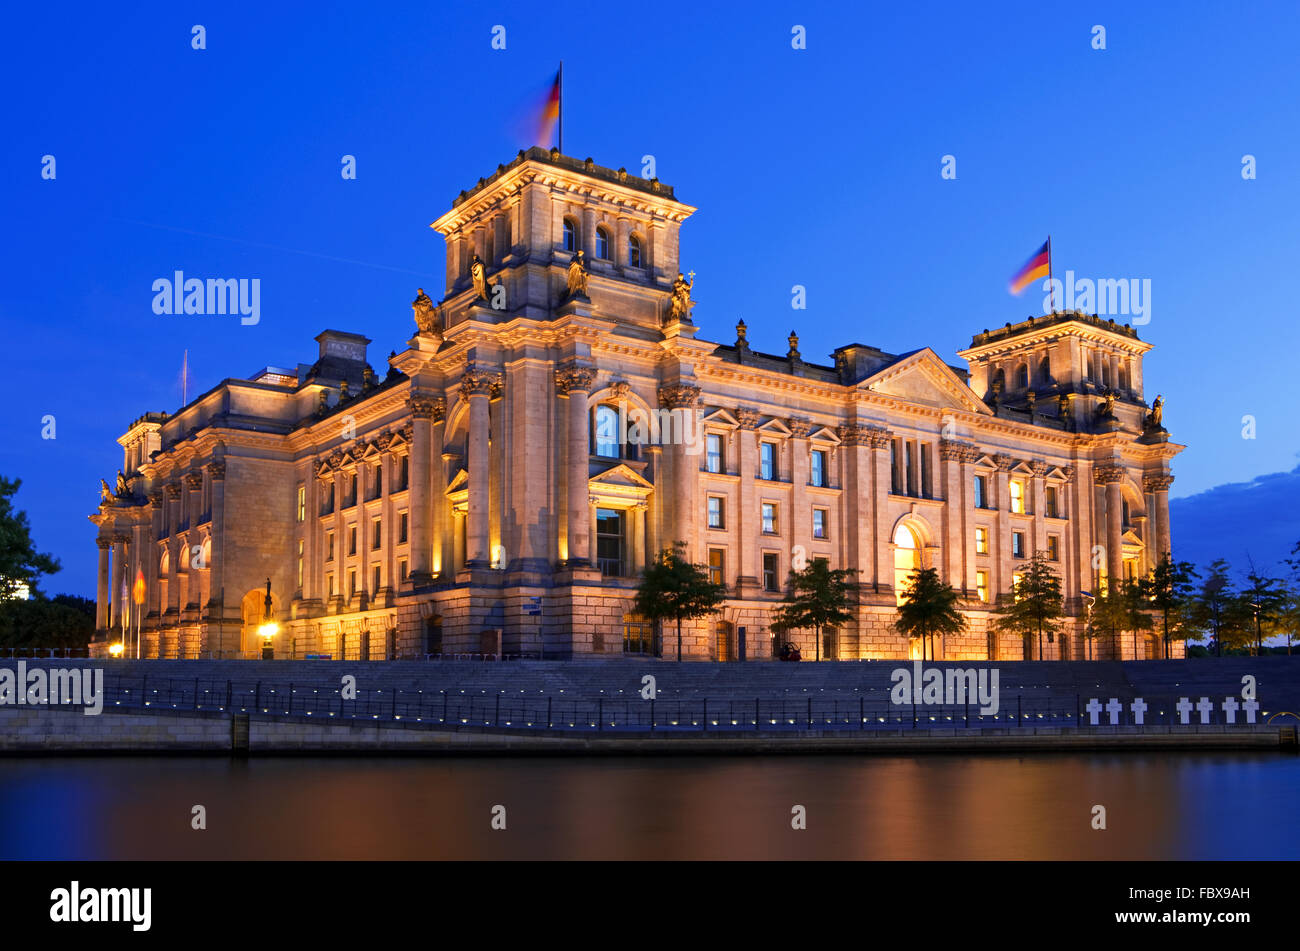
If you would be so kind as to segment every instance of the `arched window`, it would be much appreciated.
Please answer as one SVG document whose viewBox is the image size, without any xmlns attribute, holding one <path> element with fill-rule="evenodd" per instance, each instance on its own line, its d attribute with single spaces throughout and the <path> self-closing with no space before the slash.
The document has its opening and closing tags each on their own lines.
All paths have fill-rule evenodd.
<svg viewBox="0 0 1300 951">
<path fill-rule="evenodd" d="M 629 267 L 642 268 L 641 245 L 640 238 L 634 234 L 629 236 L 628 251 L 628 263 Z"/>
<path fill-rule="evenodd" d="M 621 451 L 618 410 L 614 407 L 605 405 L 596 406 L 594 417 L 593 440 L 595 455 L 610 458 L 621 458 Z"/>
<path fill-rule="evenodd" d="M 160 579 L 165 579 L 169 573 L 170 559 L 170 555 L 168 551 L 164 550 L 161 555 L 159 566 L 159 575 Z"/>
<path fill-rule="evenodd" d="M 908 525 L 900 525 L 894 534 L 895 556 L 895 577 L 894 582 L 897 603 L 901 604 L 908 585 L 910 576 L 920 565 L 918 538 Z"/>
<path fill-rule="evenodd" d="M 577 248 L 576 226 L 573 219 L 565 218 L 563 222 L 563 247 L 565 251 L 571 252 L 575 252 Z"/>
<path fill-rule="evenodd" d="M 1019 389 L 1028 389 L 1029 385 L 1029 376 L 1027 364 L 1021 363 L 1016 371 L 1016 387 Z"/>
<path fill-rule="evenodd" d="M 604 227 L 597 227 L 595 254 L 597 258 L 604 260 L 610 260 L 609 233 Z"/>
</svg>

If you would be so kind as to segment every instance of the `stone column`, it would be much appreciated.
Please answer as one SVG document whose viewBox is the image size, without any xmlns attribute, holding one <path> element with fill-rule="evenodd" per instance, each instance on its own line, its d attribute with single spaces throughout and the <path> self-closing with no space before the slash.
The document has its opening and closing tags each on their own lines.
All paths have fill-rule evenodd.
<svg viewBox="0 0 1300 951">
<path fill-rule="evenodd" d="M 736 517 L 738 552 L 737 596 L 743 596 L 757 585 L 758 545 L 762 530 L 759 518 L 759 505 L 755 483 L 758 459 L 756 430 L 761 416 L 756 410 L 738 407 L 735 414 L 739 424 L 738 443 L 738 469 L 739 475 L 738 510 Z"/>
<path fill-rule="evenodd" d="M 995 572 L 990 587 L 990 604 L 997 605 L 999 595 L 1010 595 L 1015 564 L 1013 557 L 1010 518 L 1010 470 L 1015 464 L 1016 459 L 1004 454 L 997 454 L 993 458 L 997 468 L 993 476 L 994 484 L 992 488 L 993 501 L 997 511 L 996 518 L 997 530 L 991 544 L 991 551 L 996 554 L 991 560 Z"/>
<path fill-rule="evenodd" d="M 462 389 L 469 402 L 469 429 L 467 467 L 469 477 L 468 494 L 468 519 L 466 543 L 466 567 L 488 567 L 492 561 L 489 546 L 489 497 L 491 483 L 489 445 L 490 412 L 489 405 L 493 386 L 498 380 L 497 374 L 478 369 L 471 365 L 466 370 L 462 379 Z"/>
<path fill-rule="evenodd" d="M 159 570 L 159 559 L 156 542 L 162 535 L 163 509 L 163 494 L 159 489 L 148 494 L 151 509 L 150 536 L 145 541 L 142 551 L 142 557 L 144 562 L 149 610 L 160 617 L 166 608 L 161 599 L 161 590 Z M 146 557 L 143 552 L 148 552 Z"/>
<path fill-rule="evenodd" d="M 98 550 L 96 630 L 104 630 L 110 627 L 112 614 L 111 609 L 110 549 L 112 544 L 111 538 L 101 536 L 96 539 Z"/>
<path fill-rule="evenodd" d="M 666 490 L 663 470 L 664 458 L 662 447 L 658 445 L 644 445 L 643 448 L 651 462 L 652 477 L 654 489 L 650 501 L 650 508 L 646 516 L 647 526 L 647 541 L 650 559 L 657 559 L 664 546 L 662 539 L 662 526 L 665 513 L 665 504 L 664 499 Z"/>
<path fill-rule="evenodd" d="M 639 502 L 630 509 L 631 521 L 631 542 L 632 550 L 631 555 L 632 573 L 634 577 L 639 577 L 645 568 L 646 561 L 645 536 L 645 524 L 648 505 L 644 502 Z"/>
<path fill-rule="evenodd" d="M 1121 484 L 1124 473 L 1123 467 L 1116 465 L 1102 465 L 1095 468 L 1095 477 L 1098 485 L 1104 486 L 1106 503 L 1106 533 L 1105 538 L 1108 581 L 1108 593 L 1114 593 L 1123 576 L 1122 541 L 1122 499 Z"/>
<path fill-rule="evenodd" d="M 226 472 L 226 464 L 223 459 L 211 463 L 207 466 L 212 488 L 212 508 L 210 528 L 211 536 L 210 560 L 207 566 L 209 578 L 209 599 L 208 612 L 210 617 L 224 618 L 224 480 Z"/>
<path fill-rule="evenodd" d="M 121 626 L 124 607 L 122 588 L 126 569 L 126 547 L 129 537 L 127 533 L 118 531 L 112 535 L 112 567 L 111 602 L 112 608 L 110 620 L 110 627 L 117 628 Z"/>
<path fill-rule="evenodd" d="M 1153 498 L 1154 549 L 1151 561 L 1153 567 L 1171 552 L 1171 538 L 1169 525 L 1168 496 L 1170 487 L 1174 479 L 1169 473 L 1155 476 L 1149 476 L 1144 479 L 1144 488 Z"/>
<path fill-rule="evenodd" d="M 893 563 L 891 555 L 892 540 L 888 520 L 888 501 L 891 493 L 892 479 L 890 451 L 893 433 L 887 429 L 872 427 L 867 429 L 867 438 L 872 451 L 871 528 L 873 542 L 872 575 L 875 591 L 879 593 L 893 593 Z"/>
<path fill-rule="evenodd" d="M 592 368 L 573 365 L 559 369 L 555 374 L 556 387 L 561 399 L 567 400 L 565 471 L 567 522 L 566 527 L 567 564 L 577 567 L 590 565 L 594 556 L 590 541 L 589 476 L 590 445 L 588 400 L 596 371 Z"/>
<path fill-rule="evenodd" d="M 811 508 L 808 491 L 810 479 L 810 449 L 807 437 L 811 430 L 811 422 L 803 418 L 790 418 L 785 421 L 791 433 L 789 441 L 791 486 L 790 538 L 792 546 L 802 546 L 805 552 L 810 554 L 812 541 L 811 536 Z M 850 501 L 861 506 L 867 498 L 868 483 L 859 489 L 848 487 L 847 492 L 861 491 L 861 497 L 853 496 Z M 789 570 L 792 553 L 787 553 L 789 558 L 783 560 L 777 571 Z M 786 578 L 785 573 L 779 573 L 778 586 L 784 590 Z M 851 565 L 848 567 L 865 567 L 865 565 Z"/>
<path fill-rule="evenodd" d="M 662 539 L 662 547 L 670 547 L 680 540 L 686 543 L 685 558 L 694 563 L 702 561 L 697 544 L 699 515 L 696 504 L 696 492 L 699 475 L 698 453 L 692 454 L 691 450 L 700 448 L 686 445 L 684 440 L 669 447 L 667 454 L 671 462 L 671 480 L 672 512 L 670 537 Z M 678 383 L 659 388 L 660 406 L 685 413 L 694 413 L 701 393 L 700 387 L 686 383 Z M 696 426 L 681 426 L 682 431 L 696 432 Z"/>
<path fill-rule="evenodd" d="M 1049 468 L 1045 461 L 1036 460 L 1031 463 L 1032 476 L 1030 486 L 1032 497 L 1033 535 L 1033 546 L 1032 553 L 1046 550 L 1046 524 L 1045 520 L 1046 498 L 1045 474 Z"/>
<path fill-rule="evenodd" d="M 431 559 L 432 541 L 430 529 L 432 434 L 431 429 L 436 407 L 434 398 L 414 392 L 408 398 L 408 405 L 412 418 L 412 440 L 409 463 L 410 559 L 410 573 L 415 584 L 427 584 L 431 579 Z"/>
<path fill-rule="evenodd" d="M 183 478 L 186 489 L 184 504 L 186 515 L 185 522 L 187 529 L 193 529 L 199 524 L 202 514 L 202 504 L 201 493 L 203 482 L 203 476 L 201 471 L 190 471 L 185 474 Z"/>
<path fill-rule="evenodd" d="M 967 458 L 974 455 L 974 447 L 969 444 L 946 439 L 939 439 L 939 454 L 941 465 L 941 491 L 944 502 L 942 517 L 945 550 L 944 563 L 947 583 L 964 595 L 969 594 L 967 566 L 971 564 L 973 551 L 973 531 L 969 531 L 965 502 L 965 483 L 967 476 Z"/>
<path fill-rule="evenodd" d="M 179 577 L 181 549 L 185 541 L 176 533 L 179 525 L 182 488 L 178 483 L 169 483 L 163 488 L 169 512 L 169 520 L 171 535 L 168 542 L 169 558 L 168 587 L 168 604 L 165 611 L 172 614 L 177 620 L 181 609 Z"/>
</svg>

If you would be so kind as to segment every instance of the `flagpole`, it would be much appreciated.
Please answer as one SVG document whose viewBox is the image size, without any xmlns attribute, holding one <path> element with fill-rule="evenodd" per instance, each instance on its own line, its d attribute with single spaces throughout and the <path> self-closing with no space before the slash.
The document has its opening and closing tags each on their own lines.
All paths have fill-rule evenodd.
<svg viewBox="0 0 1300 951">
<path fill-rule="evenodd" d="M 558 116 L 558 142 L 557 147 L 560 153 L 564 155 L 563 146 L 563 62 L 561 59 L 559 67 L 559 93 Z"/>
<path fill-rule="evenodd" d="M 1052 267 L 1051 242 L 1050 233 L 1047 240 L 1047 247 L 1049 259 L 1049 292 L 1051 303 L 1051 313 L 1055 313 L 1053 274 Z"/>
</svg>

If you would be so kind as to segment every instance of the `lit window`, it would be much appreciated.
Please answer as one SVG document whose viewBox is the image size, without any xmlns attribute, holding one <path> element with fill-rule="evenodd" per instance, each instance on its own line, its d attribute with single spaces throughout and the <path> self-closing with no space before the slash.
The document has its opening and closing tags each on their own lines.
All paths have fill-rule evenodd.
<svg viewBox="0 0 1300 951">
<path fill-rule="evenodd" d="M 770 481 L 775 479 L 776 462 L 775 461 L 775 444 L 768 442 L 763 442 L 760 446 L 760 478 Z"/>
<path fill-rule="evenodd" d="M 610 260 L 609 245 L 609 235 L 607 229 L 601 227 L 597 229 L 595 254 L 597 258 L 604 260 Z"/>
<path fill-rule="evenodd" d="M 989 538 L 988 529 L 983 527 L 977 527 L 975 530 L 975 543 L 976 553 L 981 554 L 987 554 L 989 550 Z"/>
<path fill-rule="evenodd" d="M 306 505 L 306 493 L 305 486 L 299 485 L 297 492 L 297 521 L 301 522 L 305 521 Z"/>
<path fill-rule="evenodd" d="M 1020 588 L 1022 581 L 1024 575 L 1020 572 L 1014 572 L 1012 576 L 1012 592 L 1016 601 L 1020 600 Z"/>
<path fill-rule="evenodd" d="M 722 473 L 723 467 L 722 437 L 718 434 L 707 434 L 706 439 L 706 470 L 713 473 Z"/>
<path fill-rule="evenodd" d="M 823 450 L 813 450 L 811 453 L 811 468 L 810 479 L 811 485 L 818 487 L 825 487 L 827 483 L 826 478 L 826 452 Z"/>
<path fill-rule="evenodd" d="M 638 268 L 642 267 L 641 249 L 641 241 L 637 235 L 630 235 L 628 247 L 628 263 L 630 267 Z"/>
<path fill-rule="evenodd" d="M 1046 516 L 1053 518 L 1059 517 L 1058 501 L 1058 489 L 1054 486 L 1047 486 L 1045 490 L 1045 500 Z"/>
<path fill-rule="evenodd" d="M 303 586 L 304 570 L 304 542 L 300 539 L 298 543 L 297 562 L 297 585 L 300 590 Z"/>
<path fill-rule="evenodd" d="M 1025 558 L 1025 536 L 1023 532 L 1012 532 L 1012 553 L 1014 558 Z"/>
<path fill-rule="evenodd" d="M 978 599 L 982 602 L 987 603 L 989 599 L 988 586 L 988 572 L 982 570 L 976 572 L 976 586 Z"/>
<path fill-rule="evenodd" d="M 716 496 L 709 496 L 707 502 L 708 527 L 712 529 L 723 529 L 725 526 L 724 511 L 724 500 Z"/>
<path fill-rule="evenodd" d="M 812 512 L 812 534 L 815 539 L 823 539 L 827 537 L 827 510 L 824 509 L 814 508 Z"/>
<path fill-rule="evenodd" d="M 1047 548 L 1049 560 L 1054 562 L 1059 561 L 1059 537 L 1055 535 L 1049 535 L 1047 539 Z"/>
<path fill-rule="evenodd" d="M 770 503 L 762 503 L 761 507 L 762 525 L 762 532 L 765 534 L 777 534 L 779 525 L 778 527 L 777 505 Z"/>
<path fill-rule="evenodd" d="M 725 574 L 725 551 L 722 549 L 709 549 L 708 559 L 710 583 L 721 585 L 725 584 L 724 576 Z"/>
<path fill-rule="evenodd" d="M 1015 514 L 1024 514 L 1025 510 L 1024 499 L 1024 483 L 1020 480 L 1011 480 L 1009 484 L 1010 500 L 1010 511 Z"/>
</svg>

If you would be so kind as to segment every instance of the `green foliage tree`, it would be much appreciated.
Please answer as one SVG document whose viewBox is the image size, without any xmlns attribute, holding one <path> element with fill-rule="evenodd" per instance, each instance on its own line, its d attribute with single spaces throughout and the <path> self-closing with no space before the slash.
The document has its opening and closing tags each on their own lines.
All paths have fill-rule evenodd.
<svg viewBox="0 0 1300 951">
<path fill-rule="evenodd" d="M 933 640 L 934 635 L 954 635 L 964 632 L 967 627 L 965 617 L 957 607 L 959 596 L 951 586 L 942 581 L 937 570 L 933 568 L 924 568 L 910 574 L 898 611 L 895 629 L 911 638 L 921 638 L 925 660 L 925 641 L 929 640 L 929 660 L 935 660 Z"/>
<path fill-rule="evenodd" d="M 1105 636 L 1110 638 L 1114 658 L 1119 658 L 1121 654 L 1119 639 L 1127 621 L 1127 612 L 1120 591 L 1108 590 L 1097 597 L 1091 613 L 1091 620 L 1095 637 Z"/>
<path fill-rule="evenodd" d="M 1152 630 L 1154 626 L 1150 614 L 1150 604 L 1140 581 L 1125 577 L 1119 586 L 1118 597 L 1118 605 L 1123 625 L 1122 630 L 1130 631 L 1133 636 L 1134 658 L 1139 659 L 1141 655 L 1138 649 L 1138 636 L 1139 632 Z"/>
<path fill-rule="evenodd" d="M 1249 616 L 1253 635 L 1253 653 L 1257 655 L 1262 651 L 1264 634 L 1270 635 L 1281 630 L 1279 623 L 1288 599 L 1288 593 L 1285 582 L 1281 579 L 1263 574 L 1252 565 L 1247 575 L 1247 585 L 1240 590 L 1240 609 L 1242 616 Z"/>
<path fill-rule="evenodd" d="M 711 582 L 707 566 L 692 564 L 685 556 L 685 543 L 679 541 L 670 549 L 663 550 L 655 561 L 645 569 L 634 603 L 635 611 L 651 621 L 675 620 L 677 631 L 677 661 L 682 659 L 682 622 L 715 613 L 718 607 L 726 599 L 726 586 Z"/>
<path fill-rule="evenodd" d="M 24 586 L 32 597 L 38 594 L 37 582 L 41 575 L 55 573 L 61 569 L 60 563 L 52 555 L 37 552 L 30 533 L 30 527 L 26 513 L 15 508 L 13 499 L 21 485 L 21 480 L 11 480 L 0 475 L 0 604 L 19 597 Z"/>
<path fill-rule="evenodd" d="M 852 609 L 857 603 L 858 584 L 851 579 L 858 573 L 852 569 L 831 569 L 826 558 L 817 558 L 808 563 L 801 571 L 791 571 L 788 577 L 786 597 L 773 615 L 772 630 L 779 633 L 791 630 L 813 628 L 816 638 L 816 660 L 820 660 L 821 632 L 825 627 L 836 627 L 854 619 Z"/>
<path fill-rule="evenodd" d="M 1050 642 L 1059 627 L 1058 621 L 1064 614 L 1060 580 L 1046 552 L 1036 552 L 1025 565 L 1018 582 L 1013 584 L 1009 599 L 1004 599 L 995 610 L 994 629 L 1000 632 L 1018 634 L 1025 638 L 1037 635 L 1039 660 L 1043 657 L 1043 635 L 1047 634 Z"/>
<path fill-rule="evenodd" d="M 1224 646 L 1231 648 L 1249 643 L 1249 618 L 1243 611 L 1243 603 L 1232 583 L 1227 562 L 1218 558 L 1208 568 L 1208 572 L 1192 600 L 1190 615 L 1191 623 L 1199 630 L 1209 635 L 1216 656 L 1222 656 Z"/>
<path fill-rule="evenodd" d="M 1165 659 L 1169 658 L 1171 641 L 1186 638 L 1190 630 L 1188 614 L 1195 592 L 1194 580 L 1199 577 L 1193 564 L 1186 561 L 1173 561 L 1167 552 L 1152 571 L 1149 577 L 1141 581 L 1142 592 L 1154 609 L 1160 613 L 1162 624 L 1162 639 Z"/>
<path fill-rule="evenodd" d="M 83 597 L 63 594 L 48 598 L 40 594 L 30 599 L 16 599 L 0 604 L 0 646 L 14 648 L 86 648 L 93 636 L 96 613 L 95 602 Z"/>
</svg>

